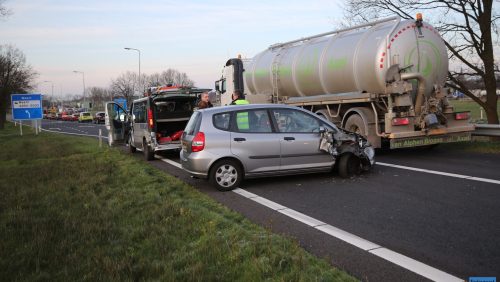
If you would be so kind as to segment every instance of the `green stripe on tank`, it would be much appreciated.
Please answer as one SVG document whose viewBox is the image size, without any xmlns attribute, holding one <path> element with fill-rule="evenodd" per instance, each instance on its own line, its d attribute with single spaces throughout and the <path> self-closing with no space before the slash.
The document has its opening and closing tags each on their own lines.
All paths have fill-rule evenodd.
<svg viewBox="0 0 500 282">
<path fill-rule="evenodd" d="M 340 58 L 336 59 L 332 58 L 329 59 L 327 65 L 329 69 L 334 70 L 338 70 L 344 68 L 347 64 L 347 58 L 343 57 L 345 58 Z"/>
</svg>

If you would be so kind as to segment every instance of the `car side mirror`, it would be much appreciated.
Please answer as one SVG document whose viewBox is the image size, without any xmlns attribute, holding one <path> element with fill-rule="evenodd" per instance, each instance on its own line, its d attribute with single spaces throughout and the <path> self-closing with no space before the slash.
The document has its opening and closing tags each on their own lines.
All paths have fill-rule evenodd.
<svg viewBox="0 0 500 282">
<path fill-rule="evenodd" d="M 319 133 L 323 133 L 327 131 L 326 130 L 325 127 L 321 126 L 319 128 Z"/>
<path fill-rule="evenodd" d="M 215 85 L 215 90 L 218 92 L 220 92 L 220 88 L 218 83 L 216 84 Z"/>
</svg>

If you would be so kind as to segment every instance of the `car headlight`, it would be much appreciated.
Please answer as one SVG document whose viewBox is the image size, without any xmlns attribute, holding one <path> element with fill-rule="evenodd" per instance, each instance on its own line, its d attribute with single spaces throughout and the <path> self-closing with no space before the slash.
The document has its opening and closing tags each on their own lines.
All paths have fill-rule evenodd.
<svg viewBox="0 0 500 282">
<path fill-rule="evenodd" d="M 372 166 L 375 162 L 374 158 L 375 154 L 375 151 L 373 147 L 369 146 L 363 149 L 365 150 L 363 151 L 365 155 L 370 162 L 370 163 Z"/>
</svg>

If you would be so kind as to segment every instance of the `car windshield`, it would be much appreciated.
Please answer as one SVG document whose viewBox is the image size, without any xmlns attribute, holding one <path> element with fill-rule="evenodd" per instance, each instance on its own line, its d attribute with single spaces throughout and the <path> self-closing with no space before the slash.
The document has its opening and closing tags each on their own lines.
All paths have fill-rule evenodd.
<svg viewBox="0 0 500 282">
<path fill-rule="evenodd" d="M 90 113 L 86 112 L 88 113 L 82 113 L 82 116 L 90 116 Z"/>
</svg>

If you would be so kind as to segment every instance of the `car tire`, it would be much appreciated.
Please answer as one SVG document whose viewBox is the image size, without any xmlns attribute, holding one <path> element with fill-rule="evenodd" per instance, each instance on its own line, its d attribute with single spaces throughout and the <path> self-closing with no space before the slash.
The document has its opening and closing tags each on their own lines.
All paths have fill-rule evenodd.
<svg viewBox="0 0 500 282">
<path fill-rule="evenodd" d="M 132 137 L 130 134 L 128 140 L 129 152 L 132 154 L 136 152 L 136 147 L 132 145 Z"/>
<path fill-rule="evenodd" d="M 230 191 L 238 187 L 241 182 L 243 178 L 243 171 L 239 163 L 233 160 L 228 159 L 226 160 L 221 160 L 215 163 L 210 171 L 209 176 L 209 182 L 214 186 L 220 191 Z"/>
<path fill-rule="evenodd" d="M 339 175 L 343 178 L 349 178 L 353 176 L 361 173 L 361 163 L 359 158 L 353 154 L 351 153 L 348 153 L 341 155 L 339 160 L 338 167 L 338 171 Z"/>
<path fill-rule="evenodd" d="M 143 151 L 145 159 L 145 160 L 150 161 L 152 161 L 154 158 L 154 153 L 151 149 L 149 145 L 148 146 L 146 140 L 144 140 L 143 143 Z"/>
</svg>

